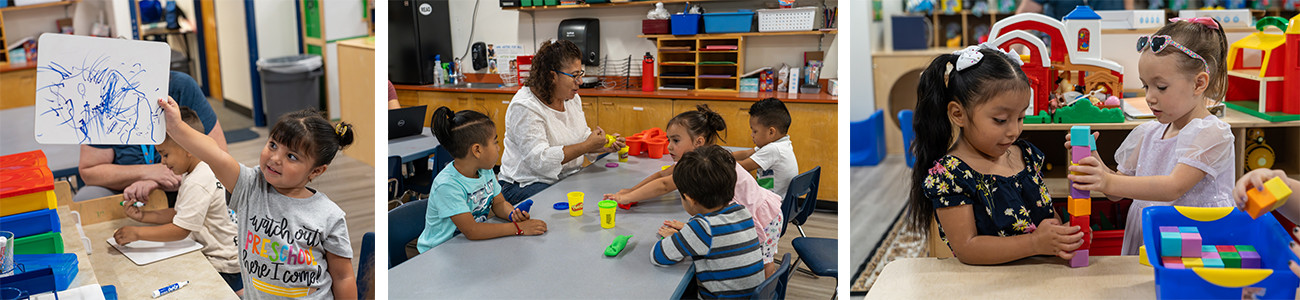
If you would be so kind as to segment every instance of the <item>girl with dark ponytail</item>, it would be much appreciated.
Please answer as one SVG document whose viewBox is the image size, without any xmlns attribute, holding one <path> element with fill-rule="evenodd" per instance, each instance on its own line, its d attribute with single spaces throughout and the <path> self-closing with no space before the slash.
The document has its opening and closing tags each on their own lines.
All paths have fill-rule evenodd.
<svg viewBox="0 0 1300 300">
<path fill-rule="evenodd" d="M 1043 155 L 1034 145 L 1019 139 L 1023 120 L 1031 98 L 1029 82 L 1020 67 L 1022 63 L 1018 55 L 991 48 L 984 44 L 937 57 L 921 74 L 913 127 L 917 137 L 911 149 L 916 158 L 908 207 L 910 227 L 927 233 L 933 220 L 939 222 L 939 233 L 959 260 L 968 264 L 997 264 L 1037 255 L 1056 255 L 1068 260 L 1082 243 L 1083 234 L 1078 227 L 1063 225 L 1055 214 L 1041 175 Z"/>
<path fill-rule="evenodd" d="M 745 206 L 752 215 L 764 258 L 766 274 L 770 275 L 776 268 L 773 260 L 779 240 L 783 219 L 780 209 L 781 197 L 759 185 L 752 175 L 738 163 L 733 166 L 737 174 L 734 190 L 733 202 Z M 712 145 L 723 139 L 718 133 L 726 130 L 726 123 L 721 115 L 703 104 L 697 106 L 695 110 L 681 113 L 669 120 L 665 131 L 668 139 L 667 149 L 674 162 L 684 155 L 701 147 Z M 632 188 L 623 189 L 616 193 L 604 195 L 604 199 L 614 200 L 623 205 L 629 205 L 641 201 L 659 197 L 677 189 L 673 176 L 675 168 L 671 166 L 649 176 Z M 684 223 L 669 219 L 664 225 L 680 230 Z"/>
<path fill-rule="evenodd" d="M 458 230 L 471 240 L 481 240 L 513 235 L 540 235 L 546 231 L 545 221 L 530 218 L 529 214 L 510 205 L 501 193 L 502 189 L 496 178 L 493 168 L 500 154 L 500 146 L 493 121 L 487 116 L 477 111 L 467 110 L 456 112 L 444 106 L 436 109 L 432 118 L 432 131 L 439 142 L 455 160 L 442 169 L 433 181 L 427 205 L 425 228 L 417 240 L 417 250 L 422 253 L 448 240 Z M 502 219 L 510 223 L 484 223 L 493 216 Z"/>
<path fill-rule="evenodd" d="M 244 296 L 256 299 L 291 293 L 307 294 L 310 289 L 324 291 L 324 298 L 343 297 L 357 294 L 356 281 L 351 261 L 352 249 L 343 210 L 324 194 L 306 186 L 323 174 L 339 151 L 353 142 L 354 127 L 346 123 L 331 124 L 316 110 L 300 110 L 283 115 L 270 130 L 256 167 L 243 166 L 208 136 L 183 122 L 177 102 L 169 97 L 159 100 L 169 138 L 192 155 L 207 164 L 216 180 L 230 192 L 228 206 L 237 216 L 237 240 L 244 249 L 289 249 L 308 264 L 269 259 L 264 255 L 239 255 L 243 286 L 250 287 L 243 290 Z M 310 282 L 294 281 L 249 269 L 268 266 L 278 264 L 278 272 L 319 275 L 320 280 Z M 256 229 L 269 223 L 279 224 L 283 232 L 311 232 L 310 238 L 273 234 Z"/>
</svg>

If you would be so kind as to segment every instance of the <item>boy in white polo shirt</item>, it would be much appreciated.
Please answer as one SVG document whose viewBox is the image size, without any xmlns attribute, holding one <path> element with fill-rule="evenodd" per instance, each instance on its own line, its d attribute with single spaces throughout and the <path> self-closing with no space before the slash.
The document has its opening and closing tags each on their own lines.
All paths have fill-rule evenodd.
<svg viewBox="0 0 1300 300">
<path fill-rule="evenodd" d="M 775 98 L 765 98 L 751 105 L 749 112 L 750 116 L 749 125 L 751 132 L 751 136 L 756 147 L 751 150 L 735 151 L 732 156 L 748 171 L 753 171 L 757 169 L 757 181 L 759 185 L 770 190 L 783 198 L 792 179 L 800 170 L 787 132 L 792 122 L 788 111 L 782 102 Z"/>
</svg>

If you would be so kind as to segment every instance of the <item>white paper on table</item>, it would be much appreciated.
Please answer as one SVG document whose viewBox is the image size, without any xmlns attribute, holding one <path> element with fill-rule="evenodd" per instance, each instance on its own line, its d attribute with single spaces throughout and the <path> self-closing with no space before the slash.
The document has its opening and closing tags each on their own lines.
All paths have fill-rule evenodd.
<svg viewBox="0 0 1300 300">
<path fill-rule="evenodd" d="M 203 247 L 190 237 L 181 240 L 169 242 L 141 241 L 132 242 L 125 246 L 117 244 L 114 238 L 110 237 L 106 242 L 121 252 L 133 262 L 138 265 L 144 265 L 198 250 Z"/>
</svg>

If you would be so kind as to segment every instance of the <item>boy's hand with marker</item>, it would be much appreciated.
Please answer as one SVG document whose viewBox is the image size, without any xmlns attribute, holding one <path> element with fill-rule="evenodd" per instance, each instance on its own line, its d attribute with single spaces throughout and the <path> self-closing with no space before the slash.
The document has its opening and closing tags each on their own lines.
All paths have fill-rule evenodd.
<svg viewBox="0 0 1300 300">
<path fill-rule="evenodd" d="M 145 202 L 137 200 L 127 200 L 122 203 L 124 207 L 124 214 L 133 220 L 142 222 L 144 217 L 144 213 L 141 208 Z"/>
</svg>

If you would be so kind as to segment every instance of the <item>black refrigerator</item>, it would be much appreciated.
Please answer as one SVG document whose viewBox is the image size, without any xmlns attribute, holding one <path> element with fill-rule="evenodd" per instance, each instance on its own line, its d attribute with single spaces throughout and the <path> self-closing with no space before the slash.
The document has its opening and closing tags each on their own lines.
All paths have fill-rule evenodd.
<svg viewBox="0 0 1300 300">
<path fill-rule="evenodd" d="M 442 62 L 451 62 L 453 51 L 451 43 L 451 36 L 448 0 L 405 0 L 389 2 L 389 39 L 388 79 L 395 84 L 429 84 L 434 82 L 435 57 L 441 54 Z"/>
</svg>

